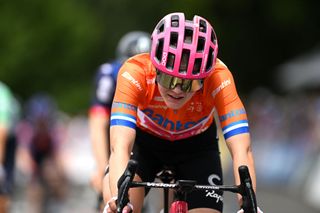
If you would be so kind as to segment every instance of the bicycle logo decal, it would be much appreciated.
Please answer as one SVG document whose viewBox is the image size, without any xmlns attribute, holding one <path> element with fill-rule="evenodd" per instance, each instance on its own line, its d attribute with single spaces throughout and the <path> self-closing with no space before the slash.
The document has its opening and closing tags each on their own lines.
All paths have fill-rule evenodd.
<svg viewBox="0 0 320 213">
<path fill-rule="evenodd" d="M 217 193 L 216 194 L 215 190 L 206 190 L 206 195 L 204 196 L 214 198 L 216 199 L 216 203 L 220 202 L 219 201 L 223 202 L 223 197 Z M 211 174 L 208 178 L 208 180 L 209 184 L 214 186 L 216 185 L 215 180 L 219 182 L 221 181 L 221 179 L 218 175 L 214 174 Z"/>
<path fill-rule="evenodd" d="M 211 174 L 208 178 L 208 183 L 211 185 L 217 185 L 214 180 L 216 180 L 220 182 L 221 180 L 221 179 L 218 175 L 214 174 Z"/>
<path fill-rule="evenodd" d="M 216 203 L 220 202 L 219 201 L 223 202 L 223 197 L 217 193 L 216 194 L 214 190 L 209 191 L 209 190 L 204 191 L 206 192 L 206 197 L 216 198 L 214 199 L 216 199 Z"/>
</svg>

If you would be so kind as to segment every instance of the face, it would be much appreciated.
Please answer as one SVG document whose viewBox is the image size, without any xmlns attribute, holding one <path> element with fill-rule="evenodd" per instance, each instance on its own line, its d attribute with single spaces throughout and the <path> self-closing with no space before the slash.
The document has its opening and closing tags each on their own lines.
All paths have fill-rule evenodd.
<svg viewBox="0 0 320 213">
<path fill-rule="evenodd" d="M 178 85 L 173 89 L 168 89 L 158 84 L 159 91 L 167 106 L 172 109 L 179 109 L 186 103 L 190 100 L 195 93 L 196 92 L 185 92 L 181 90 L 181 86 L 179 85 Z"/>
</svg>

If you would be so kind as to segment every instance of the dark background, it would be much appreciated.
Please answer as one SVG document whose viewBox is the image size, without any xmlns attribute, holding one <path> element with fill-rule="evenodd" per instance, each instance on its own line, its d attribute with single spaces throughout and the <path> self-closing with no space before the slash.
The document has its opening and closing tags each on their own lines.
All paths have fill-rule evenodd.
<svg viewBox="0 0 320 213">
<path fill-rule="evenodd" d="M 124 0 L 113 1 L 107 0 L 13 0 L 0 2 L 0 80 L 8 84 L 19 97 L 23 101 L 36 92 L 43 91 L 47 92 L 54 96 L 63 110 L 69 113 L 82 113 L 87 111 L 89 101 L 92 77 L 98 65 L 114 57 L 114 51 L 120 37 L 125 33 L 131 30 L 141 30 L 152 32 L 153 28 L 160 19 L 168 13 L 178 11 L 185 12 L 190 20 L 196 14 L 205 17 L 213 24 L 219 40 L 219 53 L 218 57 L 224 61 L 233 73 L 237 83 L 239 93 L 245 94 L 257 87 L 266 87 L 277 92 L 274 77 L 278 66 L 287 61 L 310 51 L 319 45 L 320 29 L 319 0 L 228 0 L 224 1 L 212 0 L 151 0 L 138 0 L 134 1 Z"/>
</svg>

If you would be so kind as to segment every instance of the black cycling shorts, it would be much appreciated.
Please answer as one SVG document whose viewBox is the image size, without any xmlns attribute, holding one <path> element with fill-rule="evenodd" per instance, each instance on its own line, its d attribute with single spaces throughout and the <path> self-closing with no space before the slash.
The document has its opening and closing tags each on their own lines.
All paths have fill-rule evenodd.
<svg viewBox="0 0 320 213">
<path fill-rule="evenodd" d="M 222 171 L 216 130 L 215 125 L 211 125 L 206 131 L 198 135 L 185 139 L 178 140 L 173 142 L 162 139 L 147 133 L 136 127 L 137 131 L 136 140 L 134 145 L 132 159 L 135 159 L 138 163 L 137 173 L 143 181 L 151 182 L 155 180 L 156 174 L 165 168 L 170 168 L 174 173 L 175 180 L 195 180 L 198 184 L 205 185 L 212 184 L 220 185 L 223 183 L 222 178 Z M 187 200 L 189 209 L 200 208 L 210 208 L 222 211 L 223 203 L 222 192 L 220 191 L 206 190 L 208 191 L 194 191 L 187 195 Z"/>
</svg>

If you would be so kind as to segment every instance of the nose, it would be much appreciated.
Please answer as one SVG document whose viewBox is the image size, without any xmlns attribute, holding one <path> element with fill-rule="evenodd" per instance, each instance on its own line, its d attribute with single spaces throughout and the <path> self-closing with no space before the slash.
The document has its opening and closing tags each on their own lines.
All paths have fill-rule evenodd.
<svg viewBox="0 0 320 213">
<path fill-rule="evenodd" d="M 178 94 L 181 93 L 183 93 L 183 90 L 181 88 L 181 84 L 177 84 L 173 90 L 172 88 L 172 91 Z"/>
</svg>

